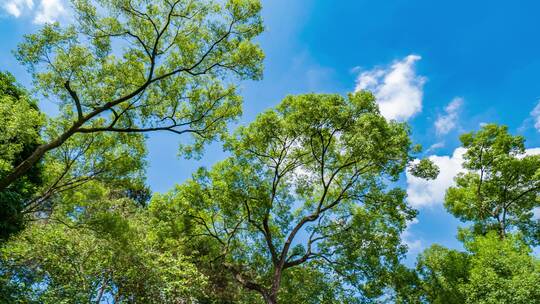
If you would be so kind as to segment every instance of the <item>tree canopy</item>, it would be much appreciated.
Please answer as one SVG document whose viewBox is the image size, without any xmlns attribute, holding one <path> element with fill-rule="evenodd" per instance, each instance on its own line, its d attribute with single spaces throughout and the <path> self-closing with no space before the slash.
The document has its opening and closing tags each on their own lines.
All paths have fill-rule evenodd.
<svg viewBox="0 0 540 304">
<path fill-rule="evenodd" d="M 398 299 L 404 303 L 540 303 L 538 289 L 540 283 L 539 258 L 532 254 L 532 246 L 537 245 L 540 220 L 533 215 L 535 208 L 539 207 L 540 183 L 540 156 L 529 154 L 525 148 L 525 139 L 521 136 L 516 136 L 509 134 L 507 127 L 488 123 L 478 131 L 464 134 L 460 138 L 465 151 L 463 167 L 466 172 L 456 175 L 455 185 L 447 190 L 445 204 L 447 210 L 461 220 L 471 224 L 459 229 L 458 237 L 463 243 L 465 251 L 450 249 L 434 244 L 419 255 L 415 270 L 407 272 L 404 281 L 398 287 Z"/>
<path fill-rule="evenodd" d="M 496 232 L 492 231 L 485 236 L 470 236 L 465 242 L 466 253 L 445 248 L 438 245 L 434 245 L 426 250 L 418 259 L 417 269 L 420 277 L 420 298 L 417 302 L 424 303 L 471 303 L 537 303 L 540 295 L 537 287 L 540 283 L 540 261 L 531 255 L 531 249 L 524 241 L 520 235 L 510 234 L 502 241 Z"/>
<path fill-rule="evenodd" d="M 60 114 L 56 117 L 45 117 L 37 108 L 37 103 L 7 74 L 1 76 L 1 121 L 3 133 L 0 138 L 0 189 L 2 204 L 2 238 L 6 238 L 24 225 L 24 213 L 47 209 L 55 193 L 94 178 L 115 175 L 127 180 L 134 178 L 128 171 L 136 171 L 142 164 L 134 164 L 126 154 L 138 155 L 144 152 L 142 133 L 160 131 L 193 135 L 181 143 L 181 152 L 187 156 L 198 156 L 205 144 L 226 134 L 227 124 L 241 114 L 241 98 L 237 91 L 237 80 L 262 78 L 263 52 L 253 40 L 262 30 L 259 1 L 253 0 L 234 0 L 218 2 L 177 0 L 173 1 L 109 1 L 73 0 L 71 6 L 76 17 L 73 23 L 62 26 L 58 23 L 46 24 L 37 33 L 26 35 L 15 53 L 18 60 L 31 71 L 36 96 L 55 101 L 59 106 Z M 39 166 L 47 165 L 45 183 L 40 189 L 36 189 Z M 145 192 L 143 182 L 134 187 L 140 193 Z M 103 157 L 91 158 L 89 154 L 99 155 Z"/>
<path fill-rule="evenodd" d="M 519 227 L 530 236 L 532 241 L 538 243 L 539 239 L 540 227 L 533 217 L 533 208 L 540 206 L 538 199 L 540 195 L 540 155 L 527 155 L 523 137 L 509 135 L 507 127 L 491 124 L 485 126 L 478 132 L 467 133 L 461 136 L 461 141 L 466 150 L 463 166 L 467 171 L 456 178 L 456 186 L 448 189 L 445 200 L 445 205 L 449 212 L 464 221 L 473 221 L 475 230 L 482 234 L 495 230 L 502 238 L 513 228 Z"/>
<path fill-rule="evenodd" d="M 27 91 L 16 83 L 15 79 L 9 72 L 0 72 L 0 130 L 0 178 L 5 177 L 17 164 L 30 155 L 35 148 L 41 143 L 41 129 L 45 121 L 44 115 L 40 112 L 36 101 L 30 97 Z M 0 190 L 0 242 L 6 239 L 12 234 L 22 229 L 24 225 L 24 202 L 33 196 L 42 183 L 42 165 L 37 165 L 29 170 L 8 189 Z"/>
<path fill-rule="evenodd" d="M 347 302 L 356 302 L 360 297 L 371 298 L 381 295 L 388 277 L 405 251 L 399 239 L 407 220 L 414 218 L 415 212 L 406 205 L 404 190 L 387 188 L 387 182 L 396 180 L 412 159 L 412 149 L 407 126 L 401 123 L 386 121 L 380 114 L 373 96 L 366 91 L 347 96 L 327 94 L 311 94 L 286 97 L 276 108 L 260 114 L 253 123 L 237 130 L 227 141 L 226 146 L 233 156 L 217 164 L 211 170 L 201 169 L 194 175 L 193 179 L 177 187 L 170 195 L 156 198 L 150 207 L 158 210 L 171 209 L 175 211 L 163 221 L 173 221 L 170 225 L 183 227 L 187 236 L 210 247 L 211 260 L 224 267 L 241 287 L 258 293 L 267 303 L 288 302 L 279 292 L 285 274 L 295 268 L 317 270 L 327 281 L 335 281 L 335 287 L 348 298 Z"/>
<path fill-rule="evenodd" d="M 263 53 L 252 40 L 262 31 L 259 2 L 255 0 L 233 0 L 218 2 L 175 0 L 150 1 L 136 0 L 107 1 L 73 0 L 75 23 L 65 26 L 55 23 L 46 25 L 36 33 L 27 35 L 16 52 L 17 57 L 32 73 L 37 92 L 59 101 L 61 114 L 55 121 L 55 131 L 5 174 L 0 178 L 0 190 L 4 190 L 38 163 L 47 152 L 59 147 L 74 135 L 107 132 L 136 133 L 162 130 L 182 134 L 193 134 L 193 141 L 184 147 L 185 153 L 200 152 L 204 143 L 224 134 L 226 123 L 241 114 L 240 99 L 232 79 L 260 79 Z"/>
<path fill-rule="evenodd" d="M 143 210 L 134 200 L 98 182 L 92 182 L 80 187 L 56 206 L 53 214 L 47 219 L 34 222 L 20 234 L 0 249 L 0 281 L 3 286 L 0 290 L 2 303 L 103 303 L 107 299 L 120 303 L 193 303 L 202 290 L 206 280 L 181 252 L 182 244 L 172 240 L 167 244 L 156 243 L 155 232 Z"/>
<path fill-rule="evenodd" d="M 291 304 L 378 303 L 451 304 L 540 303 L 540 260 L 534 251 L 540 243 L 540 157 L 526 148 L 525 137 L 510 134 L 505 125 L 488 124 L 459 138 L 465 151 L 461 170 L 443 199 L 446 210 L 464 223 L 457 233 L 463 248 L 448 248 L 435 243 L 419 254 L 413 267 L 405 265 L 407 227 L 418 214 L 407 201 L 403 176 L 435 180 L 442 169 L 428 158 L 420 159 L 421 146 L 413 144 L 409 124 L 383 117 L 374 94 L 365 90 L 346 95 L 313 93 L 286 96 L 281 102 L 230 133 L 231 123 L 242 114 L 242 100 L 238 87 L 240 81 L 261 79 L 264 55 L 256 40 L 263 30 L 259 0 L 72 0 L 73 23 L 49 23 L 23 38 L 14 55 L 33 77 L 32 91 L 25 90 L 9 72 L 0 72 L 0 303 L 51 303 Z M 210 166 L 198 168 L 190 177 L 165 193 L 152 193 L 146 182 L 147 134 L 156 130 L 187 136 L 180 141 L 180 154 L 186 158 L 201 156 L 206 144 L 219 139 L 227 156 Z M 58 104 L 58 115 L 52 117 L 40 111 L 38 104 L 49 101 Z"/>
</svg>

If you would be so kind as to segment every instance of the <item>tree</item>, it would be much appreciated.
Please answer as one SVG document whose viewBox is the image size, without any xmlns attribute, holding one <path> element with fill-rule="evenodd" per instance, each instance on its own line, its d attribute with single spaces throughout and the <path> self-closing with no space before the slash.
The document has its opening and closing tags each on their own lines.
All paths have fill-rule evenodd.
<svg viewBox="0 0 540 304">
<path fill-rule="evenodd" d="M 508 133 L 507 127 L 491 124 L 483 127 L 480 131 L 464 134 L 460 139 L 467 151 L 464 155 L 463 167 L 467 170 L 455 178 L 456 186 L 449 188 L 445 198 L 445 205 L 449 212 L 464 221 L 473 221 L 476 232 L 483 234 L 493 230 L 502 238 L 513 228 L 526 228 L 532 241 L 540 241 L 538 237 L 539 223 L 533 219 L 533 208 L 540 206 L 540 155 L 527 155 L 524 146 L 524 138 L 520 136 L 513 136 Z"/>
<path fill-rule="evenodd" d="M 540 283 L 539 260 L 531 255 L 531 246 L 539 243 L 539 221 L 533 218 L 533 209 L 539 205 L 540 183 L 540 156 L 527 154 L 523 137 L 510 135 L 506 127 L 491 124 L 484 126 L 480 131 L 463 134 L 460 139 L 467 151 L 464 155 L 463 167 L 466 171 L 455 178 L 456 186 L 448 188 L 444 202 L 448 211 L 463 221 L 471 221 L 471 227 L 460 229 L 459 238 L 464 244 L 465 252 L 448 249 L 438 245 L 434 245 L 419 256 L 415 272 L 408 275 L 409 282 L 401 285 L 397 288 L 400 300 L 407 303 L 540 303 L 537 285 Z"/>
<path fill-rule="evenodd" d="M 506 303 L 511 304 L 540 303 L 540 293 L 538 289 L 540 282 L 540 261 L 531 255 L 531 250 L 519 234 L 507 234 L 505 238 L 501 240 L 499 235 L 494 230 L 483 236 L 476 236 L 469 232 L 464 241 L 467 252 L 461 252 L 434 245 L 419 256 L 417 266 L 420 279 L 421 300 L 417 303 L 454 303 L 477 304 Z"/>
<path fill-rule="evenodd" d="M 388 122 L 381 116 L 373 96 L 367 92 L 358 92 L 345 98 L 339 95 L 311 94 L 287 97 L 278 106 L 259 115 L 253 123 L 239 129 L 227 142 L 226 146 L 233 156 L 215 165 L 211 170 L 201 169 L 187 182 L 179 186 L 170 194 L 158 197 L 150 203 L 150 209 L 168 214 L 161 219 L 159 225 L 167 226 L 173 234 L 183 235 L 207 248 L 205 259 L 216 264 L 245 289 L 254 292 L 267 303 L 290 302 L 289 296 L 279 292 L 284 285 L 297 286 L 296 294 L 309 293 L 304 281 L 294 273 L 314 272 L 335 291 L 327 293 L 334 298 L 320 303 L 331 303 L 339 300 L 338 294 L 358 301 L 380 296 L 405 249 L 399 238 L 406 224 L 416 213 L 404 203 L 405 192 L 399 189 L 386 190 L 386 183 L 396 179 L 412 159 L 409 131 L 405 123 Z M 433 167 L 422 161 L 422 166 L 429 169 L 428 175 L 433 175 Z"/>
<path fill-rule="evenodd" d="M 26 36 L 16 53 L 17 59 L 31 71 L 38 91 L 59 101 L 61 114 L 56 123 L 58 129 L 54 136 L 48 137 L 0 178 L 0 191 L 4 191 L 36 165 L 46 153 L 61 146 L 74 135 L 104 132 L 138 133 L 162 130 L 180 134 L 188 133 L 194 136 L 191 145 L 183 147 L 187 153 L 200 151 L 204 143 L 224 134 L 227 123 L 241 112 L 240 99 L 233 84 L 229 83 L 232 78 L 257 79 L 261 77 L 262 50 L 251 41 L 262 31 L 259 0 L 231 0 L 223 2 L 175 0 L 148 1 L 140 0 L 72 0 L 75 24 L 62 27 L 57 23 L 45 25 L 38 33 Z"/>
<path fill-rule="evenodd" d="M 40 132 L 44 122 L 44 115 L 39 111 L 36 101 L 30 98 L 28 93 L 20 86 L 16 84 L 14 76 L 7 72 L 0 72 L 0 130 L 0 179 L 4 178 L 16 165 L 29 156 L 32 152 L 41 142 Z M 29 170 L 8 189 L 0 190 L 0 241 L 4 241 L 11 235 L 21 230 L 24 225 L 24 203 L 33 196 L 42 183 L 42 165 L 36 165 Z"/>
<path fill-rule="evenodd" d="M 79 134 L 73 136 L 60 147 L 47 154 L 43 160 L 43 184 L 34 196 L 24 204 L 24 212 L 30 215 L 37 213 L 46 213 L 54 207 L 55 200 L 63 201 L 62 193 L 71 191 L 91 181 L 98 181 L 125 193 L 128 197 L 135 198 L 138 194 L 143 195 L 137 202 L 144 204 L 144 199 L 148 200 L 149 191 L 144 184 L 145 180 L 145 163 L 146 149 L 143 136 L 139 134 L 107 133 Z M 45 132 L 56 132 L 57 128 L 51 126 Z"/>
<path fill-rule="evenodd" d="M 146 211 L 135 202 L 98 182 L 93 181 L 82 186 L 63 198 L 62 204 L 57 204 L 53 213 L 48 219 L 35 221 L 19 235 L 8 242 L 0 250 L 0 276 L 2 300 L 6 303 L 101 303 L 111 300 L 115 303 L 198 303 L 196 300 L 204 289 L 206 280 L 182 252 L 182 242 L 170 240 L 167 244 L 156 243 L 155 232 L 149 221 Z"/>
<path fill-rule="evenodd" d="M 461 286 L 460 290 L 466 299 L 465 304 L 473 304 L 510 303 L 515 304 L 540 303 L 540 268 L 540 261 L 532 256 L 530 248 L 519 235 L 507 234 L 506 238 L 502 241 L 492 232 L 487 235 L 477 237 L 472 241 L 466 242 L 466 247 L 472 254 L 469 281 Z"/>
<path fill-rule="evenodd" d="M 69 139 L 60 147 L 46 154 L 40 163 L 30 171 L 29 177 L 19 180 L 6 190 L 1 192 L 2 196 L 2 203 L 9 207 L 1 210 L 7 215 L 2 217 L 1 222 L 2 226 L 7 227 L 2 233 L 4 241 L 21 230 L 29 220 L 42 219 L 52 212 L 56 203 L 62 201 L 62 193 L 67 193 L 91 181 L 106 183 L 141 204 L 145 204 L 149 199 L 150 192 L 145 185 L 144 169 L 146 150 L 143 136 L 139 134 L 111 133 L 100 132 L 91 134 L 76 134 Z M 47 136 L 53 136 L 58 130 L 57 125 L 52 121 L 40 134 Z M 0 147 L 8 151 L 10 147 L 20 147 L 16 138 L 6 140 Z M 31 122 L 31 116 L 27 119 L 18 116 L 19 112 L 9 118 L 6 122 L 25 120 Z M 13 134 L 18 134 L 24 132 L 23 126 L 19 126 Z M 11 124 L 16 128 L 18 124 Z M 20 112 L 23 116 L 26 112 Z M 18 229 L 9 229 L 13 227 Z M 9 133 L 5 134 L 10 137 Z"/>
<path fill-rule="evenodd" d="M 437 304 L 458 304 L 465 303 L 466 295 L 462 293 L 460 289 L 462 285 L 468 282 L 471 261 L 469 254 L 455 250 L 450 249 L 434 244 L 423 252 L 418 258 L 416 267 L 420 280 L 421 298 L 428 303 Z"/>
</svg>

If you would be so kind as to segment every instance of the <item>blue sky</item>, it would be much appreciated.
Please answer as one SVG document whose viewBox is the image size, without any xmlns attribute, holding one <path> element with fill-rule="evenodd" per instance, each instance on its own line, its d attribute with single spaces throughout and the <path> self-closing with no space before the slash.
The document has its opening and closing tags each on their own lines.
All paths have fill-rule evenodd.
<svg viewBox="0 0 540 304">
<path fill-rule="evenodd" d="M 420 210 L 417 222 L 410 225 L 405 237 L 411 248 L 412 255 L 434 242 L 453 247 L 460 246 L 454 237 L 459 223 L 442 208 L 443 191 L 451 184 L 454 173 L 459 172 L 460 154 L 458 135 L 466 131 L 477 130 L 482 123 L 494 122 L 508 125 L 512 133 L 526 135 L 528 148 L 540 147 L 540 106 L 534 111 L 540 100 L 540 84 L 538 74 L 540 70 L 540 1 L 461 1 L 396 0 L 378 1 L 356 0 L 345 1 L 263 0 L 263 14 L 266 30 L 259 40 L 266 54 L 264 80 L 256 82 L 243 82 L 240 87 L 244 98 L 244 114 L 240 123 L 250 122 L 261 111 L 277 104 L 285 95 L 312 92 L 326 92 L 347 93 L 363 87 L 374 90 L 387 117 L 408 121 L 412 127 L 414 141 L 425 146 L 424 156 L 431 156 L 446 173 L 434 182 L 427 183 L 405 176 L 401 184 L 408 189 L 410 203 Z M 12 71 L 25 86 L 30 84 L 28 75 L 10 54 L 24 34 L 36 30 L 40 23 L 52 20 L 65 21 L 68 10 L 64 0 L 0 0 L 0 33 L 2 40 L 0 47 L 0 69 Z M 152 134 L 149 139 L 149 155 L 148 182 L 154 191 L 165 191 L 189 177 L 198 166 L 208 166 L 224 157 L 219 143 L 209 146 L 205 155 L 200 161 L 184 160 L 177 157 L 178 137 L 168 134 Z M 54 106 L 43 102 L 42 109 L 53 113 Z"/>
</svg>

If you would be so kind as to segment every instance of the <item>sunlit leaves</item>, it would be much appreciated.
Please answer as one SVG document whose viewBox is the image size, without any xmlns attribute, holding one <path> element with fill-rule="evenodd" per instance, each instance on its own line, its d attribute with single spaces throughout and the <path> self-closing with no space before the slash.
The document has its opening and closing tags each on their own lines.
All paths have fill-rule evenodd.
<svg viewBox="0 0 540 304">
<path fill-rule="evenodd" d="M 494 125 L 486 125 L 479 132 L 463 134 L 461 140 L 467 151 L 464 156 L 465 161 L 463 166 L 469 170 L 456 178 L 456 186 L 448 189 L 445 200 L 445 206 L 453 214 L 462 220 L 473 221 L 476 233 L 485 233 L 494 229 L 502 238 L 513 227 L 534 227 L 534 221 L 532 211 L 538 204 L 538 198 L 540 194 L 540 156 L 525 154 L 524 137 L 509 134 L 506 127 Z M 534 229 L 531 229 L 530 241 L 535 242 Z"/>
<path fill-rule="evenodd" d="M 203 248 L 207 256 L 201 256 L 202 264 L 221 263 L 230 279 L 268 299 L 277 296 L 281 279 L 292 280 L 295 273 L 318 271 L 322 277 L 316 282 L 324 289 L 332 285 L 335 293 L 311 294 L 321 300 L 352 302 L 353 289 L 366 299 L 380 296 L 405 249 L 401 244 L 400 233 L 415 213 L 404 203 L 404 191 L 386 189 L 386 182 L 396 179 L 413 158 L 407 125 L 387 121 L 380 115 L 373 96 L 366 91 L 344 97 L 331 94 L 310 94 L 286 97 L 276 108 L 263 112 L 249 125 L 240 127 L 226 142 L 226 147 L 233 156 L 216 164 L 210 169 L 201 169 L 187 182 L 179 186 L 171 193 L 152 202 L 150 208 L 168 214 L 158 222 L 171 233 L 192 239 L 196 248 Z"/>
</svg>

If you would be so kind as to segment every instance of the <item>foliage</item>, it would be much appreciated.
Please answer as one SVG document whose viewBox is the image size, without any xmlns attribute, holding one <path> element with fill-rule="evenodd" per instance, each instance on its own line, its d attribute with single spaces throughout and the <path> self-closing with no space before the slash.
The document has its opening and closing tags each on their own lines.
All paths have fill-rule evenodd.
<svg viewBox="0 0 540 304">
<path fill-rule="evenodd" d="M 434 244 L 423 252 L 418 258 L 417 268 L 421 281 L 421 287 L 424 293 L 424 298 L 428 303 L 439 304 L 447 303 L 453 304 L 465 303 L 465 295 L 460 291 L 460 286 L 467 283 L 470 269 L 470 256 L 466 253 L 450 249 Z"/>
<path fill-rule="evenodd" d="M 117 188 L 118 192 L 135 199 L 142 205 L 148 201 L 150 193 L 144 184 L 145 179 L 144 173 L 146 149 L 142 135 L 138 134 L 108 133 L 95 133 L 93 134 L 77 134 L 70 138 L 60 147 L 47 154 L 40 165 L 39 185 L 33 184 L 32 192 L 24 196 L 19 196 L 17 201 L 21 224 L 37 216 L 41 218 L 50 213 L 56 203 L 61 201 L 65 198 L 64 193 L 71 193 L 74 189 L 92 181 L 99 181 L 107 184 L 112 188 Z M 49 134 L 56 132 L 57 128 L 49 125 L 42 133 Z M 8 188 L 8 191 L 21 191 L 18 182 Z M 7 230 L 9 236 L 13 234 Z"/>
<path fill-rule="evenodd" d="M 465 243 L 467 248 L 472 254 L 469 281 L 461 287 L 461 292 L 465 295 L 467 304 L 489 304 L 493 303 L 510 304 L 540 303 L 540 289 L 540 261 L 532 256 L 530 247 L 517 235 L 509 235 L 502 242 L 493 232 L 484 237 L 476 237 L 474 241 Z"/>
<path fill-rule="evenodd" d="M 421 159 L 416 163 L 412 165 L 409 169 L 412 175 L 424 178 L 425 179 L 432 180 L 436 178 L 440 172 L 439 168 L 432 162 L 428 159 Z"/>
<path fill-rule="evenodd" d="M 205 143 L 225 135 L 227 123 L 241 113 L 241 99 L 236 90 L 233 79 L 257 79 L 261 78 L 263 53 L 252 40 L 262 31 L 262 22 L 259 14 L 261 7 L 257 0 L 232 0 L 224 2 L 178 0 L 146 1 L 121 0 L 117 1 L 72 0 L 75 23 L 62 27 L 57 23 L 47 24 L 36 33 L 27 35 L 16 52 L 17 59 L 32 73 L 36 91 L 59 102 L 60 116 L 48 120 L 44 131 L 45 119 L 27 93 L 14 83 L 14 78 L 8 74 L 0 74 L 0 200 L 0 240 L 6 239 L 24 225 L 25 214 L 48 208 L 55 193 L 80 184 L 99 175 L 103 177 L 113 171 L 119 176 L 124 171 L 126 180 L 131 177 L 124 169 L 127 163 L 105 156 L 98 166 L 81 165 L 93 154 L 120 139 L 122 143 L 139 141 L 140 137 L 129 139 L 124 135 L 162 130 L 180 134 L 193 134 L 193 139 L 181 149 L 187 156 L 201 152 Z M 148 199 L 148 192 L 141 183 L 130 186 L 131 192 Z M 48 183 L 39 189 L 41 166 L 44 156 Z M 141 150 L 136 143 L 126 150 Z M 75 168 L 75 162 L 83 167 Z"/>
<path fill-rule="evenodd" d="M 0 131 L 0 175 L 0 179 L 4 177 L 21 161 L 27 157 L 41 143 L 40 130 L 45 121 L 44 116 L 39 110 L 37 104 L 21 86 L 17 85 L 13 76 L 7 72 L 0 72 Z M 8 189 L 0 190 L 0 242 L 23 228 L 24 224 L 24 202 L 32 197 L 42 183 L 42 165 L 36 165 Z"/>
<path fill-rule="evenodd" d="M 215 165 L 211 170 L 201 169 L 187 182 L 178 186 L 172 193 L 154 199 L 149 207 L 156 213 L 165 212 L 159 224 L 167 228 L 171 234 L 187 236 L 206 250 L 201 259 L 217 263 L 243 288 L 256 292 L 268 303 L 277 303 L 284 280 L 303 279 L 293 274 L 314 271 L 320 274 L 320 281 L 333 289 L 314 287 L 324 299 L 326 289 L 333 302 L 346 299 L 351 287 L 366 299 L 379 296 L 405 248 L 400 241 L 400 234 L 415 212 L 406 206 L 403 191 L 398 189 L 386 190 L 386 182 L 396 179 L 412 159 L 408 127 L 402 123 L 388 122 L 381 116 L 372 95 L 366 91 L 344 97 L 337 95 L 313 94 L 286 97 L 276 108 L 260 114 L 253 123 L 239 129 L 226 143 L 233 156 Z M 302 291 L 294 291 L 300 298 L 304 292 L 310 295 L 309 286 Z M 301 282 L 287 282 L 293 286 Z"/>
<path fill-rule="evenodd" d="M 56 23 L 46 25 L 36 33 L 27 35 L 16 52 L 17 57 L 32 73 L 37 91 L 60 102 L 61 115 L 53 123 L 56 130 L 0 180 L 0 190 L 5 189 L 38 163 L 46 153 L 59 147 L 76 134 L 108 132 L 137 133 L 162 130 L 180 134 L 192 134 L 192 140 L 181 149 L 189 155 L 200 152 L 204 144 L 225 134 L 227 123 L 241 113 L 241 99 L 235 90 L 234 79 L 260 79 L 262 72 L 262 51 L 252 40 L 263 30 L 260 15 L 261 4 L 256 0 L 205 1 L 201 0 L 150 1 L 138 0 L 72 0 L 75 23 L 63 27 Z"/>
<path fill-rule="evenodd" d="M 537 237 L 540 230 L 539 222 L 533 219 L 533 208 L 540 205 L 540 155 L 525 155 L 524 137 L 509 135 L 506 126 L 486 125 L 480 131 L 462 135 L 460 139 L 467 150 L 464 156 L 464 162 L 463 167 L 468 170 L 456 178 L 456 186 L 448 189 L 445 200 L 445 206 L 452 214 L 464 221 L 472 221 L 474 225 L 473 229 L 479 233 L 484 234 L 492 230 L 497 231 L 502 238 L 512 228 L 528 227 L 532 241 L 540 241 Z"/>
<path fill-rule="evenodd" d="M 75 22 L 69 25 L 47 24 L 36 33 L 26 36 L 15 55 L 31 71 L 37 93 L 59 102 L 60 115 L 48 119 L 39 110 L 36 103 L 8 72 L 0 75 L 0 303 L 173 303 L 192 304 L 237 303 L 347 304 L 366 303 L 540 303 L 540 262 L 530 248 L 540 243 L 540 221 L 532 213 L 540 204 L 540 156 L 527 154 L 524 137 L 510 135 L 506 127 L 491 124 L 461 136 L 465 170 L 446 193 L 445 206 L 450 213 L 472 226 L 459 231 L 465 250 L 461 251 L 434 245 L 420 254 L 413 270 L 400 263 L 407 249 L 400 237 L 417 212 L 406 204 L 406 192 L 393 187 L 405 170 L 423 179 L 436 179 L 440 169 L 428 159 L 414 160 L 421 148 L 412 145 L 407 124 L 384 119 L 371 92 L 361 91 L 344 97 L 336 94 L 309 94 L 286 97 L 279 105 L 258 115 L 256 120 L 228 135 L 227 125 L 241 114 L 241 100 L 235 83 L 239 80 L 261 78 L 263 54 L 254 39 L 263 31 L 259 0 L 112 0 L 72 0 Z M 192 136 L 179 147 L 183 156 L 198 157 L 207 142 L 223 139 L 228 157 L 209 168 L 200 168 L 186 181 L 167 193 L 152 195 L 145 184 L 146 150 L 144 132 L 163 131 Z"/>
<path fill-rule="evenodd" d="M 180 252 L 182 244 L 178 242 L 162 244 L 156 242 L 154 231 L 150 225 L 144 209 L 140 209 L 134 201 L 124 197 L 120 197 L 112 190 L 95 181 L 80 187 L 71 196 L 76 205 L 59 205 L 48 220 L 34 222 L 21 234 L 6 244 L 1 250 L 1 276 L 7 287 L 18 292 L 11 295 L 20 303 L 32 302 L 41 303 L 98 303 L 108 298 L 116 303 L 193 303 L 205 283 L 205 279 Z"/>
<path fill-rule="evenodd" d="M 356 295 L 354 289 L 347 289 L 342 286 L 343 281 L 332 277 L 324 273 L 322 269 L 315 264 L 291 268 L 284 273 L 281 285 L 279 299 L 279 303 L 304 304 L 330 304 L 339 303 L 346 304 L 361 303 Z"/>
<path fill-rule="evenodd" d="M 417 267 L 421 281 L 422 299 L 428 303 L 448 303 L 485 304 L 506 303 L 511 304 L 539 303 L 540 295 L 538 288 L 540 281 L 540 260 L 531 255 L 531 249 L 523 240 L 520 235 L 510 234 L 502 241 L 495 232 L 491 232 L 484 236 L 469 235 L 465 243 L 467 253 L 447 249 L 438 245 L 434 245 L 428 249 L 419 257 Z"/>
<path fill-rule="evenodd" d="M 401 278 L 395 286 L 400 303 L 539 303 L 540 261 L 531 254 L 531 246 L 538 243 L 539 220 L 533 218 L 533 209 L 538 207 L 540 190 L 540 155 L 529 155 L 525 149 L 523 137 L 510 135 L 506 127 L 491 124 L 484 126 L 480 131 L 463 134 L 460 139 L 466 150 L 463 166 L 466 171 L 455 178 L 456 186 L 448 188 L 445 199 L 445 206 L 454 215 L 462 220 L 471 222 L 471 227 L 461 228 L 457 237 L 464 243 L 465 252 L 449 249 L 434 244 L 418 257 L 416 271 L 404 270 Z"/>
</svg>

